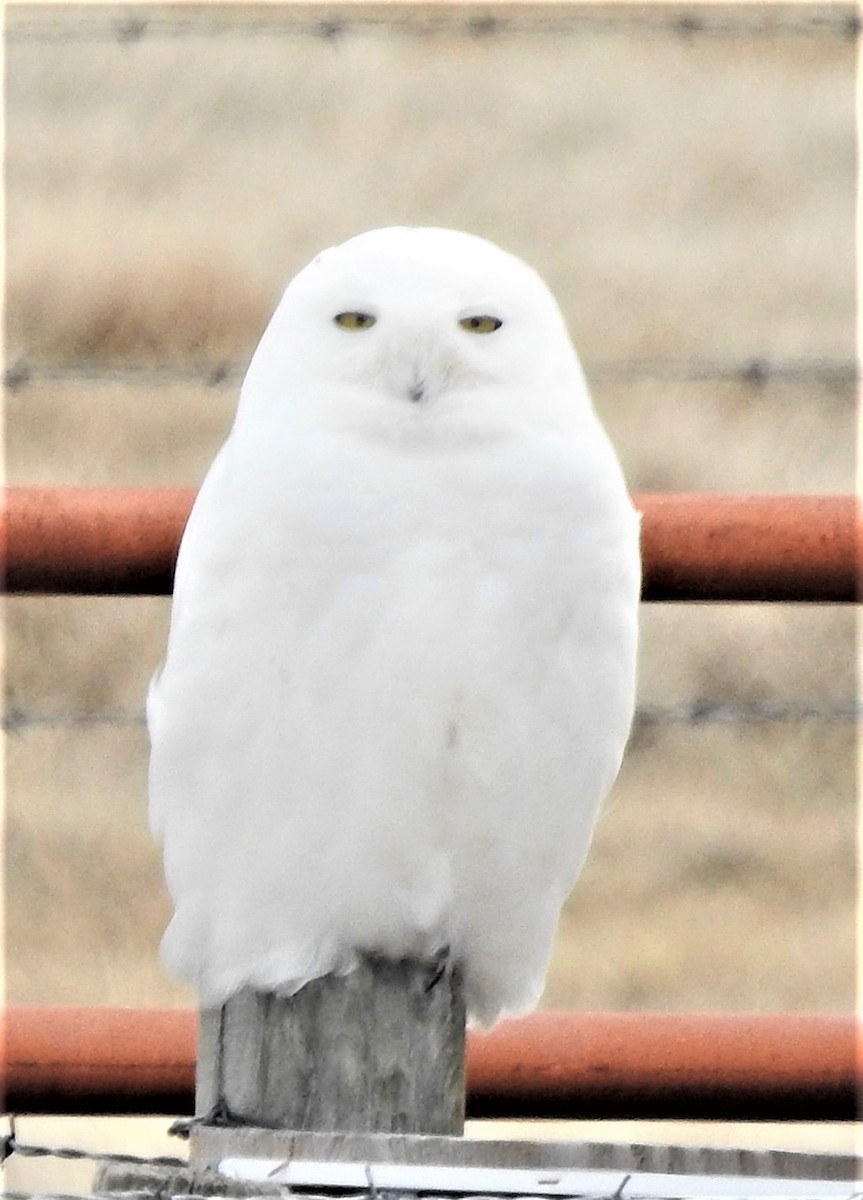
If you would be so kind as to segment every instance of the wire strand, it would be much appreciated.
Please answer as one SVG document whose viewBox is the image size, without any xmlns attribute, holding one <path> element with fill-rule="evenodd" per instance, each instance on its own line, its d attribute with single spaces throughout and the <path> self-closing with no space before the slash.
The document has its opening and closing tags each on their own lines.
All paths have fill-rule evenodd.
<svg viewBox="0 0 863 1200">
<path fill-rule="evenodd" d="M 14 1154 L 27 1158 L 44 1158 L 48 1157 L 72 1161 L 91 1161 L 99 1164 L 153 1166 L 172 1168 L 181 1168 L 187 1165 L 184 1159 L 173 1156 L 143 1156 L 120 1152 L 90 1151 L 78 1147 L 21 1143 L 13 1131 L 4 1138 L 4 1162 Z"/>
<path fill-rule="evenodd" d="M 806 359 L 777 359 L 756 356 L 734 361 L 708 360 L 640 359 L 600 360 L 584 364 L 588 378 L 601 379 L 702 381 L 711 380 L 733 381 L 759 389 L 774 381 L 809 383 L 819 382 L 834 386 L 854 385 L 859 377 L 858 365 L 854 360 Z M 114 365 L 77 363 L 65 365 L 49 364 L 20 360 L 5 369 L 3 383 L 12 392 L 47 383 L 85 383 L 136 386 L 163 386 L 167 384 L 187 384 L 209 388 L 236 387 L 243 379 L 247 364 L 231 362 L 162 366 L 143 364 Z"/>
<path fill-rule="evenodd" d="M 634 722 L 635 728 L 676 725 L 696 726 L 716 724 L 741 725 L 797 723 L 811 721 L 842 723 L 863 719 L 863 703 L 854 698 L 829 703 L 773 701 L 767 700 L 744 702 L 701 698 L 669 705 L 643 705 L 638 708 Z M 103 711 L 85 712 L 59 712 L 28 710 L 12 706 L 3 714 L 2 727 L 5 732 L 16 734 L 35 728 L 125 728 L 142 727 L 147 723 L 144 712 Z"/>
<path fill-rule="evenodd" d="M 426 36 L 439 33 L 479 38 L 534 35 L 555 36 L 577 30 L 580 36 L 635 33 L 677 37 L 687 41 L 700 37 L 732 36 L 795 37 L 837 37 L 854 41 L 859 35 L 862 21 L 852 5 L 828 5 L 797 10 L 792 6 L 734 6 L 702 12 L 695 8 L 657 6 L 656 11 L 621 5 L 619 9 L 576 5 L 556 12 L 539 5 L 533 12 L 528 4 L 516 10 L 490 3 L 457 11 L 432 4 L 410 8 L 397 4 L 359 13 L 337 6 L 308 15 L 287 10 L 278 16 L 221 12 L 216 16 L 198 13 L 194 17 L 153 15 L 141 10 L 121 17 L 93 9 L 85 18 L 56 14 L 38 20 L 7 14 L 6 43 L 55 44 L 94 42 L 131 46 L 150 40 L 299 37 L 311 37 L 331 41 L 344 36 L 397 32 Z"/>
<path fill-rule="evenodd" d="M 109 1193 L 101 1190 L 83 1193 L 52 1190 L 35 1192 L 29 1190 L 25 1191 L 3 1187 L 1 1194 L 4 1200 L 153 1200 L 153 1195 L 151 1191 L 146 1192 L 140 1189 L 119 1191 L 112 1189 Z M 186 1200 L 180 1193 L 176 1195 L 176 1200 Z M 190 1195 L 188 1200 L 197 1200 Z"/>
</svg>

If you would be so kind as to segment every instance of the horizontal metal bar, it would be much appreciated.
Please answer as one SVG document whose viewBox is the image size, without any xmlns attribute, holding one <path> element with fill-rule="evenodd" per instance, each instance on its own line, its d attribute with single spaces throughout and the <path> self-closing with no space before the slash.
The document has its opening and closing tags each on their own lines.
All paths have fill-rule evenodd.
<svg viewBox="0 0 863 1200">
<path fill-rule="evenodd" d="M 464 1189 L 473 1196 L 561 1194 L 564 1177 L 574 1172 L 614 1172 L 616 1185 L 602 1191 L 606 1200 L 615 1195 L 626 1178 L 643 1173 L 666 1176 L 679 1184 L 686 1176 L 752 1178 L 766 1181 L 782 1177 L 788 1184 L 799 1180 L 848 1181 L 856 1178 L 856 1160 L 852 1154 L 667 1142 L 609 1141 L 598 1128 L 599 1139 L 499 1138 L 464 1136 L 274 1130 L 258 1127 L 196 1123 L 190 1131 L 190 1161 L 197 1166 L 223 1170 L 229 1159 L 268 1160 L 289 1165 L 287 1173 L 309 1182 L 299 1186 L 322 1186 L 325 1178 L 342 1181 L 355 1196 L 389 1188 L 398 1179 L 398 1191 L 459 1193 Z M 397 1170 L 385 1183 L 377 1176 L 380 1168 Z M 674 1184 L 660 1193 L 663 1197 L 680 1196 Z M 701 1191 L 702 1200 L 711 1193 Z"/>
<path fill-rule="evenodd" d="M 826 1014 L 741 1013 L 707 1014 L 539 1012 L 525 1018 L 502 1022 L 490 1032 L 469 1031 L 467 1056 L 469 1117 L 661 1118 L 753 1120 L 852 1120 L 855 1114 L 857 1089 L 863 1086 L 863 1069 L 856 1053 L 857 1024 L 853 1016 Z M 10 1008 L 4 1012 L 2 1034 L 5 1051 L 0 1079 L 6 1111 L 36 1113 L 189 1113 L 193 1108 L 197 1016 L 192 1011 L 103 1008 Z"/>
<path fill-rule="evenodd" d="M 217 1171 L 228 1179 L 244 1182 L 268 1182 L 284 1184 L 290 1189 L 316 1189 L 321 1195 L 336 1189 L 374 1197 L 378 1193 L 437 1195 L 449 1197 L 560 1197 L 570 1200 L 644 1200 L 672 1196 L 679 1200 L 703 1200 L 708 1197 L 724 1200 L 853 1200 L 853 1161 L 849 1156 L 845 1180 L 791 1179 L 776 1176 L 691 1174 L 638 1171 L 624 1175 L 619 1171 L 588 1169 L 556 1171 L 506 1168 L 485 1168 L 376 1162 L 320 1162 L 240 1157 L 221 1160 Z"/>
<path fill-rule="evenodd" d="M 5 591 L 13 593 L 122 594 L 158 595 L 171 592 L 174 565 L 181 535 L 195 495 L 193 488 L 163 488 L 12 487 L 5 490 L 2 518 L 3 539 L 0 551 L 5 567 Z"/>
<path fill-rule="evenodd" d="M 638 494 L 632 498 L 643 514 L 642 537 L 645 582 L 643 596 L 646 600 L 778 601 L 853 602 L 860 596 L 863 525 L 859 500 L 853 496 L 682 494 Z"/>
<path fill-rule="evenodd" d="M 860 551 L 863 538 L 860 503 L 854 496 L 675 494 L 638 494 L 632 498 L 643 514 L 644 599 L 648 601 L 767 601 L 854 602 L 860 592 Z M 148 488 L 9 487 L 4 494 L 1 551 L 7 593 L 126 594 L 168 594 L 178 546 L 194 495 L 190 488 Z"/>
</svg>

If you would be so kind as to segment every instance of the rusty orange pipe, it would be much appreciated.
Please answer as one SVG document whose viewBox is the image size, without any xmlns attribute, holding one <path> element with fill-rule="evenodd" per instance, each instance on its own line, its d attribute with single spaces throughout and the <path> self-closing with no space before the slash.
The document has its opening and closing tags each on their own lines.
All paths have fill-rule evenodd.
<svg viewBox="0 0 863 1200">
<path fill-rule="evenodd" d="M 856 496 L 762 495 L 704 494 L 634 495 L 633 500 L 643 513 L 644 600 L 707 600 L 853 602 L 861 596 L 861 552 L 863 548 L 863 510 Z"/>
<path fill-rule="evenodd" d="M 636 494 L 633 499 L 643 513 L 644 600 L 807 601 L 854 601 L 859 593 L 859 561 L 863 532 L 860 507 L 854 496 L 739 496 L 716 494 Z M 12 487 L 5 491 L 0 537 L 6 591 L 20 593 L 127 594 L 168 594 L 178 545 L 195 492 L 187 488 L 139 488 Z"/>
<path fill-rule="evenodd" d="M 490 1032 L 469 1032 L 467 1052 L 469 1115 L 476 1117 L 557 1117 L 851 1120 L 855 1112 L 855 1092 L 863 1083 L 863 1070 L 856 1054 L 857 1027 L 854 1017 L 841 1015 L 761 1013 L 704 1014 L 539 1012 L 523 1019 L 503 1022 Z M 193 1107 L 196 1019 L 192 1011 L 101 1008 L 9 1008 L 2 1017 L 2 1086 L 6 1111 L 37 1113 L 189 1113 Z"/>
<path fill-rule="evenodd" d="M 6 1112 L 74 1114 L 83 1113 L 178 1113 L 191 1111 L 194 1080 L 197 1017 L 195 1011 L 109 1008 L 47 1007 L 9 1007 L 1 1014 L 2 1073 L 0 1084 Z"/>
<path fill-rule="evenodd" d="M 501 1023 L 487 1035 L 476 1034 L 468 1046 L 468 1074 L 471 1115 L 721 1119 L 756 1120 L 783 1119 L 853 1119 L 856 1089 L 863 1083 L 863 1070 L 856 1056 L 855 1018 L 838 1015 L 767 1013 L 677 1014 L 655 1013 L 588 1013 L 538 1012 L 526 1018 Z"/>
<path fill-rule="evenodd" d="M 10 592 L 93 594 L 166 594 L 171 591 L 173 570 L 180 538 L 195 494 L 193 489 L 149 488 L 12 487 L 5 490 L 0 539 L 0 557 L 5 567 L 5 591 Z"/>
</svg>

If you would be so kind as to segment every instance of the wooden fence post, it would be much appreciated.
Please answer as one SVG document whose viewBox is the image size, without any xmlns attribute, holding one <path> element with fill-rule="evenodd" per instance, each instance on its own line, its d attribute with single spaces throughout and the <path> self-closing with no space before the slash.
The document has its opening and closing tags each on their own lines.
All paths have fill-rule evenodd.
<svg viewBox="0 0 863 1200">
<path fill-rule="evenodd" d="M 406 960 L 396 962 L 369 956 L 350 975 L 325 977 L 307 984 L 293 998 L 244 989 L 219 1008 L 200 1011 L 195 1112 L 200 1116 L 226 1110 L 232 1123 L 291 1130 L 462 1135 L 464 1126 L 465 1094 L 464 1052 L 465 1014 L 460 971 L 448 969 L 437 977 L 433 963 Z"/>
</svg>

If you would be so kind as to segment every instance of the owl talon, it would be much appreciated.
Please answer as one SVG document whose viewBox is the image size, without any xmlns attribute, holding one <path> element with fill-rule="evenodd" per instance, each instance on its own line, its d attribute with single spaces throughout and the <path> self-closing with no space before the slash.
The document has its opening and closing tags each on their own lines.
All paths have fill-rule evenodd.
<svg viewBox="0 0 863 1200">
<path fill-rule="evenodd" d="M 431 975 L 424 989 L 426 993 L 431 992 L 443 978 L 451 973 L 451 953 L 449 947 L 443 947 L 430 962 Z"/>
</svg>

